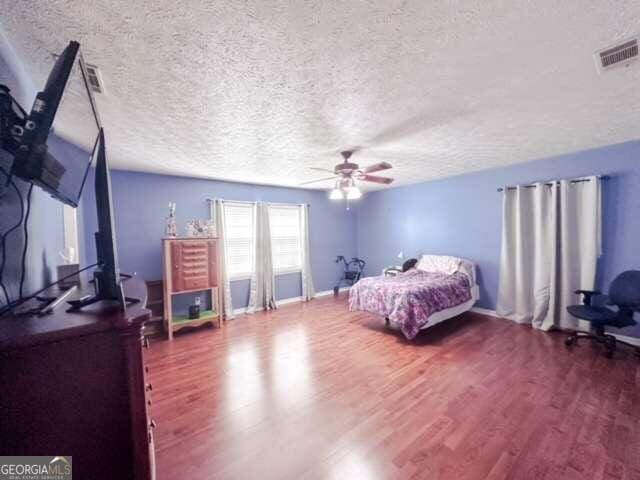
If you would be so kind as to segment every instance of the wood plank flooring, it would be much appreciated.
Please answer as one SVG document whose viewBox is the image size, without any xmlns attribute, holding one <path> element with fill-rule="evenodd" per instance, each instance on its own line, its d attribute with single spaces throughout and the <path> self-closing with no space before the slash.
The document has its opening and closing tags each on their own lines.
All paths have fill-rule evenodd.
<svg viewBox="0 0 640 480">
<path fill-rule="evenodd" d="M 406 342 L 399 332 L 386 329 L 382 320 L 366 313 L 348 313 L 345 296 L 283 306 L 279 311 L 239 317 L 217 329 L 206 329 L 153 343 L 147 355 L 153 389 L 152 415 L 158 424 L 155 433 L 159 480 L 194 479 L 506 479 L 640 479 L 640 363 L 630 350 L 621 349 L 611 361 L 586 342 L 569 353 L 563 345 L 563 335 L 539 332 L 507 321 L 469 313 L 421 333 L 413 342 Z"/>
</svg>

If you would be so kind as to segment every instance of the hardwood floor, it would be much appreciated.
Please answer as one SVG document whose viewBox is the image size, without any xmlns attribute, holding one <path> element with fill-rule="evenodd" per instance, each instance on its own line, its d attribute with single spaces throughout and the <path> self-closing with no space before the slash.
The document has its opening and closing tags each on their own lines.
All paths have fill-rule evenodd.
<svg viewBox="0 0 640 480">
<path fill-rule="evenodd" d="M 640 479 L 640 361 L 622 347 L 610 361 L 585 342 L 570 353 L 563 346 L 563 335 L 539 332 L 507 321 L 469 313 L 421 333 L 415 341 L 407 343 L 399 333 L 385 329 L 383 320 L 368 314 L 347 312 L 345 297 L 331 297 L 282 307 L 279 311 L 239 317 L 218 329 L 202 330 L 152 344 L 148 357 L 153 393 L 152 414 L 158 425 L 155 431 L 159 480 L 196 479 L 371 479 L 406 478 L 451 479 Z"/>
</svg>

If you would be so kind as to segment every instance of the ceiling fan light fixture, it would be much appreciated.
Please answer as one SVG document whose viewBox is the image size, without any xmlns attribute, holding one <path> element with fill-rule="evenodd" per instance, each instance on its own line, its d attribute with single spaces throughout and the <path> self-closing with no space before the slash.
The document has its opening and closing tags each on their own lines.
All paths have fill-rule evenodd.
<svg viewBox="0 0 640 480">
<path fill-rule="evenodd" d="M 339 188 L 336 188 L 332 189 L 329 195 L 329 198 L 332 200 L 342 200 L 344 197 L 342 190 L 339 189 Z"/>
<path fill-rule="evenodd" d="M 362 193 L 358 187 L 356 186 L 352 186 L 347 190 L 346 195 L 347 200 L 356 200 L 362 197 Z"/>
<path fill-rule="evenodd" d="M 350 162 L 349 159 L 355 150 L 348 150 L 341 152 L 345 162 L 336 165 L 333 171 L 333 177 L 323 178 L 302 183 L 298 185 L 306 185 L 318 182 L 324 182 L 328 180 L 335 179 L 334 187 L 327 193 L 330 200 L 347 200 L 347 209 L 350 200 L 356 200 L 361 198 L 363 194 L 358 185 L 362 182 L 367 182 L 387 185 L 393 182 L 393 178 L 383 176 L 371 175 L 369 173 L 385 170 L 392 168 L 391 164 L 387 162 L 380 162 L 361 169 L 358 164 Z M 331 171 L 325 168 L 319 168 L 311 167 L 316 170 Z"/>
</svg>

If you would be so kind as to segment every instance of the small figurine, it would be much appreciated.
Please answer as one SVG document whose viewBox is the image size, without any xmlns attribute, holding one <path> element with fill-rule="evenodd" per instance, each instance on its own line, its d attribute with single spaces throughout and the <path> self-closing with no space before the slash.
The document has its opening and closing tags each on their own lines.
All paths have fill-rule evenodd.
<svg viewBox="0 0 640 480">
<path fill-rule="evenodd" d="M 176 202 L 169 202 L 169 214 L 166 218 L 165 236 L 170 237 L 177 237 L 177 228 L 175 218 L 175 214 Z"/>
<path fill-rule="evenodd" d="M 189 220 L 186 225 L 186 235 L 191 236 L 204 237 L 215 236 L 215 225 L 212 226 L 212 220 Z M 214 233 L 212 236 L 212 232 Z"/>
<path fill-rule="evenodd" d="M 186 224 L 185 228 L 186 236 L 193 237 L 191 236 L 196 236 L 196 230 L 195 223 L 193 220 L 189 220 Z"/>
<path fill-rule="evenodd" d="M 194 223 L 195 236 L 204 236 L 207 234 L 206 233 L 203 222 L 200 220 L 195 220 Z"/>
<path fill-rule="evenodd" d="M 207 236 L 212 237 L 217 237 L 217 230 L 216 225 L 214 220 L 210 219 L 206 220 L 205 221 Z"/>
</svg>

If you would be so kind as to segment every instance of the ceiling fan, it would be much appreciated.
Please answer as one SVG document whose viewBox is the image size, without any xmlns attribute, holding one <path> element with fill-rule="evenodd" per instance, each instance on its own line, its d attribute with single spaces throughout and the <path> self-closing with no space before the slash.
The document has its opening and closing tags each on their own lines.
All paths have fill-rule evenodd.
<svg viewBox="0 0 640 480">
<path fill-rule="evenodd" d="M 328 180 L 335 179 L 335 185 L 330 194 L 330 199 L 335 200 L 345 199 L 350 200 L 354 200 L 361 197 L 362 193 L 358 187 L 356 182 L 368 182 L 382 184 L 389 184 L 393 182 L 393 178 L 374 175 L 369 174 L 393 168 L 391 164 L 387 162 L 381 162 L 362 168 L 358 164 L 348 161 L 356 150 L 347 150 L 340 152 L 344 161 L 336 165 L 333 171 L 328 169 L 312 167 L 310 169 L 331 172 L 332 176 L 300 183 L 304 185 Z"/>
</svg>

